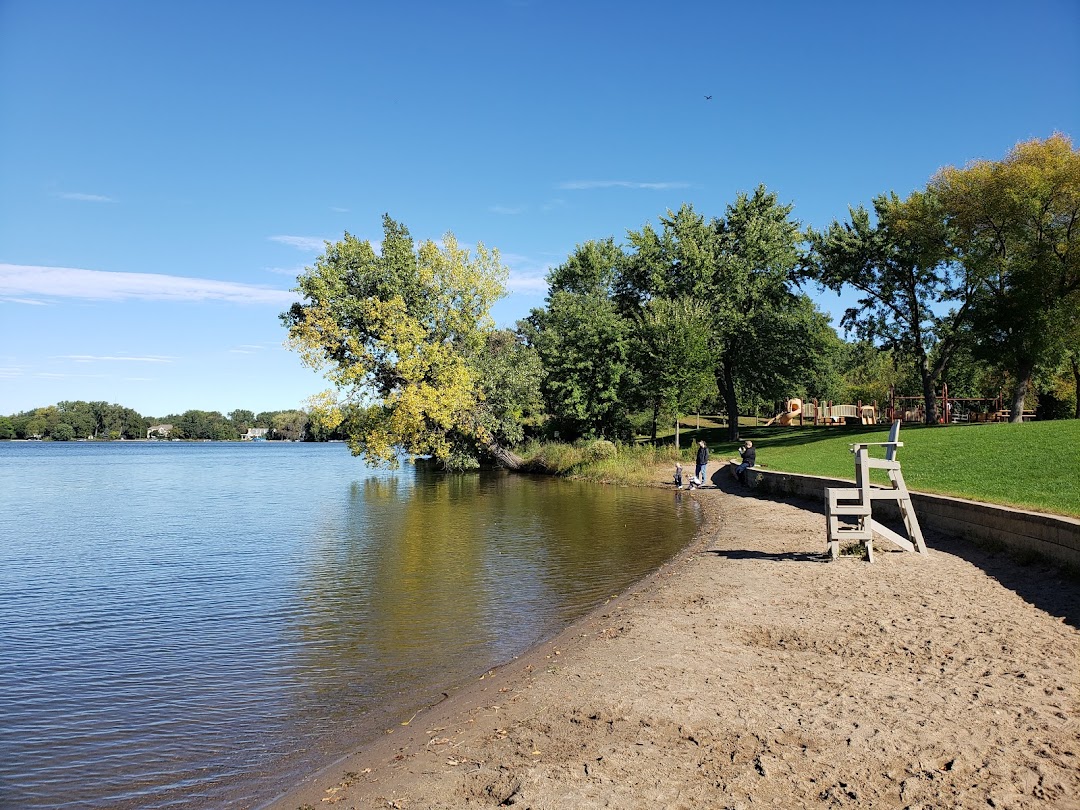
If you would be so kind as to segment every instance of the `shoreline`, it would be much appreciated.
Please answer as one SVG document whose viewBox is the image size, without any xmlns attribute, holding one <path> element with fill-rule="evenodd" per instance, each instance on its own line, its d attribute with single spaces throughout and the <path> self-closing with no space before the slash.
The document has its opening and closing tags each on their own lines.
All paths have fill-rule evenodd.
<svg viewBox="0 0 1080 810">
<path fill-rule="evenodd" d="M 532 808 L 609 805 L 614 807 L 779 806 L 943 806 L 1080 807 L 1080 586 L 1053 573 L 936 536 L 928 537 L 931 557 L 884 552 L 873 566 L 853 559 L 825 563 L 823 518 L 800 503 L 759 499 L 729 485 L 722 467 L 712 478 L 722 486 L 689 493 L 704 509 L 703 524 L 690 544 L 659 568 L 554 637 L 422 711 L 365 747 L 330 764 L 260 808 L 274 810 L 329 806 L 443 808 L 515 805 Z"/>
<path fill-rule="evenodd" d="M 687 544 L 661 565 L 570 624 L 548 639 L 539 643 L 506 662 L 487 670 L 477 679 L 451 688 L 442 700 L 416 711 L 412 716 L 398 720 L 395 727 L 389 728 L 362 748 L 342 755 L 309 775 L 285 792 L 256 806 L 255 810 L 294 810 L 302 807 L 336 803 L 342 781 L 351 782 L 344 774 L 359 773 L 369 766 L 368 761 L 397 762 L 401 751 L 430 743 L 425 729 L 462 721 L 462 717 L 473 713 L 491 700 L 502 700 L 506 694 L 520 689 L 535 672 L 588 642 L 589 632 L 600 626 L 602 632 L 613 612 L 617 612 L 640 591 L 649 588 L 659 577 L 672 575 L 681 562 L 699 553 L 707 542 L 710 530 L 717 517 L 715 510 L 703 508 L 700 526 Z M 658 488 L 669 486 L 659 481 L 654 485 Z M 385 807 L 386 803 L 369 806 Z"/>
</svg>

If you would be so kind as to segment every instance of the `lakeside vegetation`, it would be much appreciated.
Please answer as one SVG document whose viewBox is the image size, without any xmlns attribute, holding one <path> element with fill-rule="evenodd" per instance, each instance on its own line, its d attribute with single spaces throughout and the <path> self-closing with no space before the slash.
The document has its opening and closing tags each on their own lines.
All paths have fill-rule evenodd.
<svg viewBox="0 0 1080 810">
<path fill-rule="evenodd" d="M 147 417 L 128 407 L 105 402 L 66 401 L 6 416 L 0 416 L 0 440 L 35 439 L 58 441 L 88 440 L 103 441 L 155 439 L 238 441 L 253 429 L 270 440 L 323 440 L 342 437 L 329 433 L 320 434 L 312 428 L 307 412 L 299 409 L 256 413 L 250 410 L 236 409 L 225 415 L 217 411 L 191 410 L 162 417 Z"/>
</svg>

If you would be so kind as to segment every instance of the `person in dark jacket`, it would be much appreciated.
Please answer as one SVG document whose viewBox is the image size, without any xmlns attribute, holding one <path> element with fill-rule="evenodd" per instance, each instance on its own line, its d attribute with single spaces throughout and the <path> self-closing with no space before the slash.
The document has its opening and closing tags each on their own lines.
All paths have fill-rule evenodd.
<svg viewBox="0 0 1080 810">
<path fill-rule="evenodd" d="M 735 474 L 736 479 L 744 483 L 743 476 L 745 470 L 754 466 L 756 462 L 756 451 L 751 440 L 747 440 L 742 447 L 739 448 L 739 453 L 742 459 L 741 463 L 736 467 Z"/>
<path fill-rule="evenodd" d="M 709 457 L 709 453 L 708 448 L 704 440 L 700 440 L 696 458 L 695 476 L 703 486 L 706 480 L 706 470 Z"/>
</svg>

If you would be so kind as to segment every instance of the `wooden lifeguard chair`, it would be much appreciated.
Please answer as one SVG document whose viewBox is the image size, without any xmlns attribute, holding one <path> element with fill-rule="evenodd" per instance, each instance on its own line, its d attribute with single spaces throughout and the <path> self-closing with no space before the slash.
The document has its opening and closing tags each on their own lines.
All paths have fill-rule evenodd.
<svg viewBox="0 0 1080 810">
<path fill-rule="evenodd" d="M 894 421 L 887 442 L 851 444 L 851 450 L 855 455 L 856 488 L 830 488 L 826 490 L 827 536 L 831 556 L 834 560 L 839 556 L 840 542 L 846 540 L 865 543 L 868 561 L 873 562 L 873 535 L 877 534 L 907 551 L 916 552 L 924 555 L 928 553 L 917 518 L 896 457 L 898 448 L 904 445 L 898 440 L 901 421 Z M 872 519 L 872 501 L 881 499 L 895 500 L 898 504 L 907 532 L 907 538 Z M 870 483 L 870 469 L 886 469 L 892 487 L 873 487 Z M 886 448 L 884 459 L 870 456 L 869 447 L 882 446 Z"/>
</svg>

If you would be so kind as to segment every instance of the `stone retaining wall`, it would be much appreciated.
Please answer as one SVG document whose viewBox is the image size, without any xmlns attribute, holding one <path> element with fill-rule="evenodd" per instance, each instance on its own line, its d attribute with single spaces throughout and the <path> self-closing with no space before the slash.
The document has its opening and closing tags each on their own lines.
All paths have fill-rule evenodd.
<svg viewBox="0 0 1080 810">
<path fill-rule="evenodd" d="M 1033 512 L 957 498 L 912 491 L 912 500 L 920 525 L 925 529 L 970 540 L 982 544 L 1002 546 L 1014 552 L 1038 554 L 1080 570 L 1080 519 Z M 751 488 L 767 494 L 786 495 L 813 500 L 824 510 L 825 490 L 832 487 L 853 487 L 854 481 L 774 471 L 757 467 L 747 470 L 747 483 Z M 900 521 L 899 510 L 895 503 L 888 501 L 874 501 L 874 517 L 883 522 Z M 729 463 L 729 470 L 733 471 L 736 463 Z"/>
</svg>

